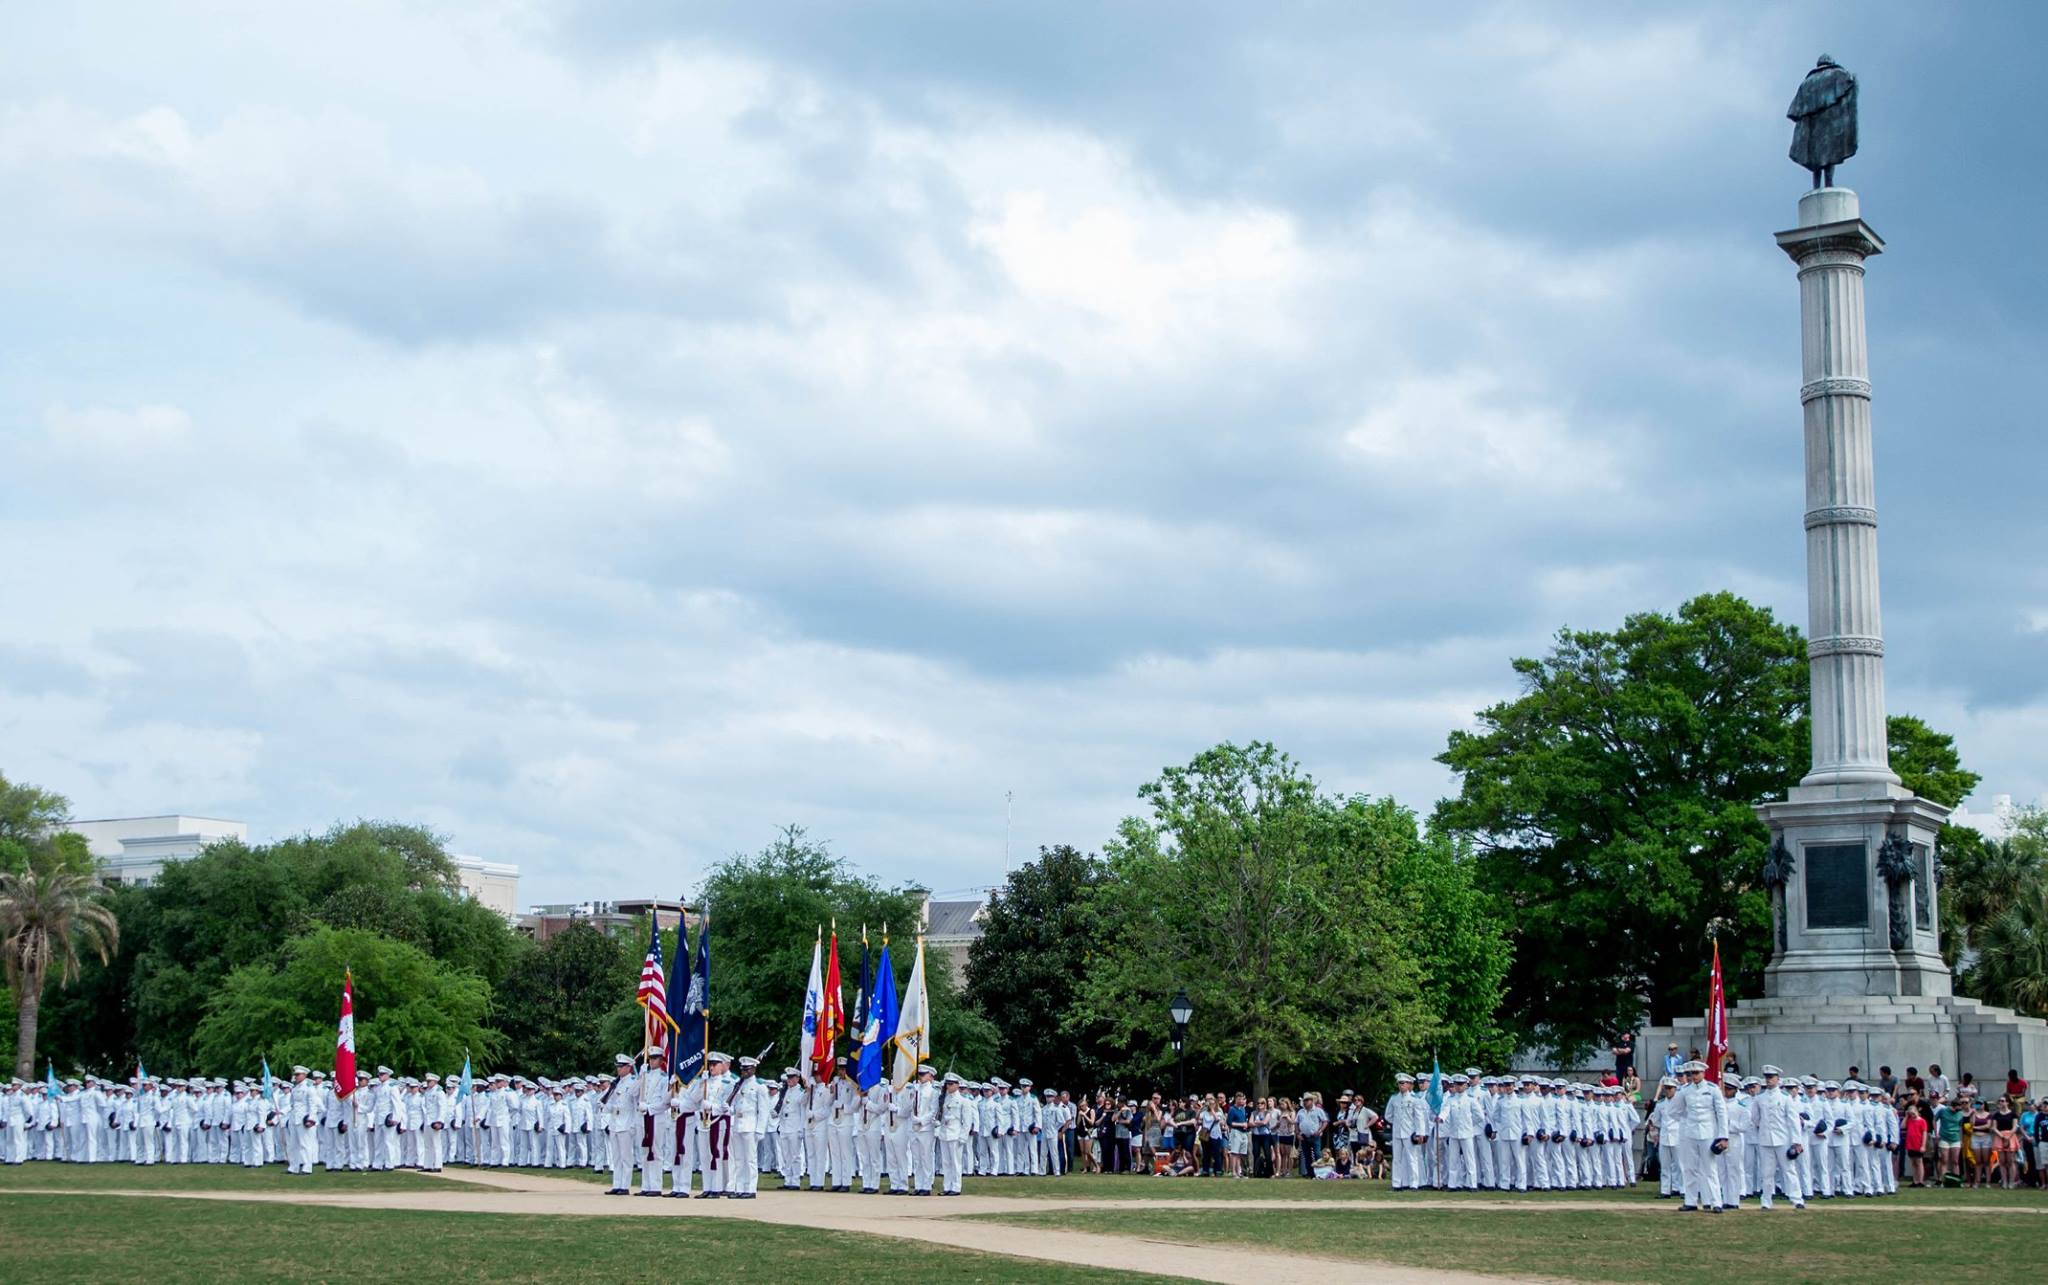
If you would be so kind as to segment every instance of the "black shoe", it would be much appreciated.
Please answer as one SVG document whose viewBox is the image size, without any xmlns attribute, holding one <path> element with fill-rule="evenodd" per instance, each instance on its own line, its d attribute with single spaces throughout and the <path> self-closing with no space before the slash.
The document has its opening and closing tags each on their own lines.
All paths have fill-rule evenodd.
<svg viewBox="0 0 2048 1285">
<path fill-rule="evenodd" d="M 707 1191 L 697 1192 L 694 1198 L 699 1199 L 718 1198 L 722 1193 Z M 679 1192 L 673 1194 L 680 1195 L 685 1194 Z"/>
<path fill-rule="evenodd" d="M 655 1191 L 649 1191 L 644 1190 L 634 1193 L 640 1197 L 660 1197 L 662 1193 Z"/>
</svg>

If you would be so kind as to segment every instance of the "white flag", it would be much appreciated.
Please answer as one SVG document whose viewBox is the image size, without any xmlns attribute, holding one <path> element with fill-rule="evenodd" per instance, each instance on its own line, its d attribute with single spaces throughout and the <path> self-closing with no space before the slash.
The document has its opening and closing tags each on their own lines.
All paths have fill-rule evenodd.
<svg viewBox="0 0 2048 1285">
<path fill-rule="evenodd" d="M 822 939 L 815 946 L 805 996 L 799 1045 L 798 1065 L 804 1082 L 808 1085 L 814 1083 L 813 1055 L 816 1042 L 818 1021 L 823 1004 Z"/>
<path fill-rule="evenodd" d="M 915 1076 L 917 1064 L 931 1059 L 930 1014 L 925 977 L 924 943 L 920 936 L 912 973 L 908 981 L 894 1039 L 895 1053 L 891 1071 L 892 1085 L 900 1090 Z"/>
</svg>

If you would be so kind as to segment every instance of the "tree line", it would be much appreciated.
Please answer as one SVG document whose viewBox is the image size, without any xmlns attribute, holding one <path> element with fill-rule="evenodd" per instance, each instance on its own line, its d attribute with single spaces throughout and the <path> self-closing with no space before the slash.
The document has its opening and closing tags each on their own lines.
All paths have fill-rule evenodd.
<svg viewBox="0 0 2048 1285">
<path fill-rule="evenodd" d="M 1425 1064 L 1499 1064 L 1520 1047 L 1574 1059 L 1624 1031 L 1702 1008 L 1711 943 L 1718 940 L 1733 999 L 1759 994 L 1771 939 L 1762 865 L 1770 840 L 1752 805 L 1782 795 L 1807 769 L 1807 668 L 1800 631 L 1730 593 L 1629 617 L 1613 631 L 1563 630 L 1545 656 L 1512 661 L 1522 690 L 1450 734 L 1441 756 L 1458 786 L 1423 818 L 1389 798 L 1331 793 L 1274 744 L 1216 745 L 1138 789 L 1139 808 L 1094 850 L 1049 846 L 992 892 L 963 978 L 934 955 L 927 962 L 939 1057 L 965 1074 L 1026 1073 L 1067 1086 L 1156 1084 L 1172 1065 L 1165 1004 L 1184 989 L 1195 1011 L 1186 1047 L 1189 1071 L 1267 1093 Z M 32 1042 L 61 1065 L 125 1075 L 139 1056 L 154 1072 L 228 1074 L 329 1056 L 342 967 L 356 976 L 358 1048 L 367 1060 L 447 1072 L 461 1063 L 567 1075 L 637 1042 L 641 1016 L 630 997 L 649 928 L 613 936 L 580 926 L 538 945 L 459 893 L 443 841 L 422 827 L 366 821 L 264 845 L 218 842 L 145 888 L 96 889 L 82 841 L 62 830 L 63 799 L 0 779 L 1 1041 Z M 848 989 L 856 983 L 862 928 L 875 955 L 886 924 L 901 988 L 925 889 L 880 884 L 796 826 L 713 867 L 694 900 L 711 908 L 713 1030 L 731 1050 L 790 1059 L 816 928 L 837 922 Z M 2000 842 L 1951 826 L 1940 837 L 1944 942 L 1966 994 L 2048 1015 L 2048 822 L 2035 812 Z M 1952 806 L 1977 785 L 1948 736 L 1903 715 L 1890 722 L 1892 764 L 1911 789 Z M 686 955 L 671 932 L 664 953 L 676 967 Z"/>
</svg>

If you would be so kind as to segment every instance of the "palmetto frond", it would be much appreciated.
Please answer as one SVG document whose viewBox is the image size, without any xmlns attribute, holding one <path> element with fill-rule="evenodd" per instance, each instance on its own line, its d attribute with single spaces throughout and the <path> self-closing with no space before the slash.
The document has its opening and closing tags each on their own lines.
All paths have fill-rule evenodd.
<svg viewBox="0 0 2048 1285">
<path fill-rule="evenodd" d="M 91 876 L 67 872 L 39 872 L 32 870 L 0 876 L 0 961 L 9 985 L 19 994 L 28 989 L 39 989 L 43 980 L 54 968 L 61 983 L 67 983 L 76 975 L 81 944 L 105 962 L 118 947 L 118 923 L 110 910 L 96 900 L 101 885 Z"/>
</svg>

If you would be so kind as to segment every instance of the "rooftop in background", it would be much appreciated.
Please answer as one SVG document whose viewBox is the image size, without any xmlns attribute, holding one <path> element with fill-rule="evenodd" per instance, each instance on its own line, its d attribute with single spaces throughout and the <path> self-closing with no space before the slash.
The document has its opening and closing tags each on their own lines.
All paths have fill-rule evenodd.
<svg viewBox="0 0 2048 1285">
<path fill-rule="evenodd" d="M 694 911 L 682 900 L 653 898 L 534 905 L 516 919 L 515 927 L 538 942 L 544 942 L 575 924 L 586 924 L 607 932 L 630 930 L 644 931 L 645 916 L 651 911 L 656 915 L 659 926 L 665 930 L 674 929 L 679 921 L 689 923 L 697 920 Z"/>
<path fill-rule="evenodd" d="M 924 929 L 928 948 L 947 962 L 956 979 L 963 978 L 969 952 L 974 941 L 982 936 L 981 917 L 986 904 L 985 896 L 970 899 L 926 900 L 924 907 Z"/>
<path fill-rule="evenodd" d="M 206 845 L 224 839 L 248 840 L 248 824 L 242 821 L 177 814 L 71 821 L 66 828 L 85 837 L 90 853 L 98 860 L 104 880 L 111 884 L 147 885 L 155 880 L 167 862 L 195 857 Z"/>
</svg>

